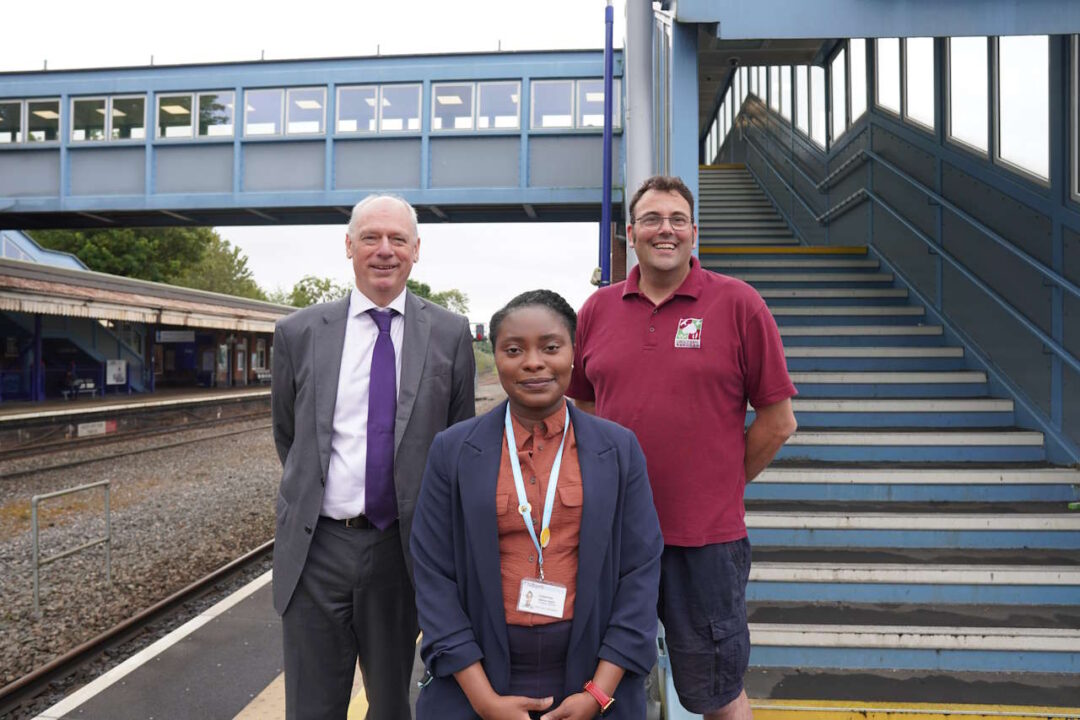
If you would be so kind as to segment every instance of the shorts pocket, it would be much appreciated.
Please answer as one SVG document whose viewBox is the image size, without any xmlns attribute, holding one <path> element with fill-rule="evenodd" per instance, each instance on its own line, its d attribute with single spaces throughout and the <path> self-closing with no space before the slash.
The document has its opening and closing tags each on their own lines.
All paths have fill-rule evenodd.
<svg viewBox="0 0 1080 720">
<path fill-rule="evenodd" d="M 733 685 L 740 683 L 745 671 L 742 646 L 746 627 L 741 618 L 735 617 L 711 622 L 712 639 L 714 647 L 713 668 L 713 696 L 724 696 Z"/>
</svg>

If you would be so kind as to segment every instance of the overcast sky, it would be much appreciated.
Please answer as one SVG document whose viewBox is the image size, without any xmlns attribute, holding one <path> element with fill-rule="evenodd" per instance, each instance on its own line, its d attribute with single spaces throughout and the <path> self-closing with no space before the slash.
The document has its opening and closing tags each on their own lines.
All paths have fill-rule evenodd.
<svg viewBox="0 0 1080 720">
<path fill-rule="evenodd" d="M 194 63 L 265 59 L 481 51 L 554 49 L 603 48 L 605 0 L 470 0 L 398 0 L 394 2 L 309 0 L 285 4 L 230 0 L 198 0 L 161 4 L 116 0 L 103 4 L 56 0 L 46 5 L 29 2 L 3 2 L 4 39 L 0 44 L 0 71 L 50 69 L 148 65 Z M 469 225 L 447 224 L 421 226 L 421 259 L 411 275 L 438 290 L 458 288 L 470 296 L 470 319 L 485 323 L 494 311 L 519 291 L 546 286 L 561 293 L 577 308 L 593 289 L 587 282 L 598 261 L 598 224 L 552 224 Z M 245 251 L 257 281 L 266 288 L 289 287 L 304 275 L 330 276 L 351 283 L 350 268 L 344 256 L 344 224 L 337 226 L 218 228 L 222 235 Z M 615 47 L 621 47 L 625 26 L 623 0 L 615 0 Z"/>
</svg>

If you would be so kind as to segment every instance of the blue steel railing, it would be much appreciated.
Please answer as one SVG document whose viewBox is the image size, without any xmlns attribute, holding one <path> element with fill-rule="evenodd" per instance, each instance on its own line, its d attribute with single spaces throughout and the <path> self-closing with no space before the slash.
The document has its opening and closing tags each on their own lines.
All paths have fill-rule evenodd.
<svg viewBox="0 0 1080 720">
<path fill-rule="evenodd" d="M 830 221 L 841 210 L 846 211 L 857 204 L 857 196 L 875 203 L 904 226 L 914 235 L 994 301 L 1073 369 L 1080 373 L 1080 360 L 1071 353 L 965 266 L 942 246 L 908 220 L 871 190 L 862 188 L 840 204 L 830 208 L 820 215 L 815 212 L 798 191 L 787 182 L 766 153 L 747 132 L 744 136 L 747 146 L 753 149 L 785 188 L 819 224 Z M 875 163 L 887 169 L 961 219 L 1040 273 L 1043 277 L 1074 296 L 1080 299 L 1080 288 L 1002 237 L 931 189 L 923 185 L 902 170 L 873 151 L 864 148 L 856 152 L 848 162 L 858 158 Z M 818 188 L 818 183 L 793 161 L 789 161 L 788 165 L 808 182 Z"/>
<path fill-rule="evenodd" d="M 832 220 L 866 200 L 871 201 L 898 221 L 936 254 L 988 296 L 1041 342 L 1063 363 L 1080 373 L 1080 360 L 964 265 L 927 234 L 919 229 L 871 190 L 862 188 L 834 205 L 827 204 L 824 212 L 818 213 L 784 176 L 772 158 L 746 130 L 767 134 L 751 121 L 744 120 L 742 136 L 748 148 L 754 151 L 772 175 L 817 224 L 827 229 Z M 977 231 L 1021 260 L 1061 290 L 1080 298 L 1080 287 L 1029 255 L 934 191 L 920 183 L 895 165 L 871 150 L 863 148 L 854 153 L 822 180 L 816 181 L 791 157 L 779 155 L 800 177 L 817 191 L 828 191 L 838 178 L 847 175 L 854 167 L 870 162 L 890 171 L 963 220 Z M 1047 435 L 1054 438 L 1075 460 L 1080 459 L 1074 442 L 1063 434 L 1061 426 L 1047 413 L 1037 408 L 1024 397 L 1023 391 L 1007 377 L 993 367 L 988 358 L 982 360 L 992 375 L 1020 394 L 1016 398 Z M 928 307 L 933 306 L 912 284 L 912 291 Z M 748 162 L 747 167 L 764 189 L 765 184 Z M 793 230 L 801 237 L 802 232 L 781 209 Z M 939 306 L 935 311 L 944 319 L 948 314 Z M 964 332 L 952 327 L 953 331 L 973 342 Z M 849 147 L 856 138 L 849 138 L 844 146 Z M 872 235 L 867 244 L 873 246 Z"/>
</svg>

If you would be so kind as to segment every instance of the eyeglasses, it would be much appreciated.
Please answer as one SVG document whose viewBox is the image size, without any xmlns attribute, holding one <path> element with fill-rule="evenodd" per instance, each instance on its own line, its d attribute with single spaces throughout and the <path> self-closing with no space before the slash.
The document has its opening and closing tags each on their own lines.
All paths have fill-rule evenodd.
<svg viewBox="0 0 1080 720">
<path fill-rule="evenodd" d="M 680 231 L 685 230 L 691 226 L 691 218 L 682 214 L 677 214 L 670 216 L 664 216 L 654 213 L 650 213 L 636 219 L 633 223 L 649 230 L 658 230 L 666 219 L 674 231 Z"/>
</svg>

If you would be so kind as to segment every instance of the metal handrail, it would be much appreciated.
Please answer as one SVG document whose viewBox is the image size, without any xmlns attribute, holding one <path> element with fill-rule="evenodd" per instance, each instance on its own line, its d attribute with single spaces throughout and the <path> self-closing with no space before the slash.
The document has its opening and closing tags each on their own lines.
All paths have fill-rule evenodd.
<svg viewBox="0 0 1080 720">
<path fill-rule="evenodd" d="M 862 187 L 863 196 L 879 205 L 966 278 L 986 294 L 1041 341 L 1074 370 L 1080 373 L 1080 361 L 1063 346 L 1047 334 L 1025 315 L 983 281 L 940 245 L 909 221 L 872 191 Z M 872 151 L 863 148 L 857 154 L 880 164 L 967 222 L 1024 261 L 1060 287 L 1080 298 L 1080 288 L 1030 256 L 965 212 Z M 753 139 L 746 135 L 745 140 L 759 154 L 766 165 L 800 204 L 809 210 L 809 206 L 803 197 L 784 180 L 780 172 Z M 826 211 L 819 218 L 825 218 L 845 203 L 849 203 L 860 193 L 855 193 L 837 206 Z M 791 166 L 805 176 L 802 170 L 792 163 Z M 820 225 L 821 220 L 810 211 Z"/>
</svg>

